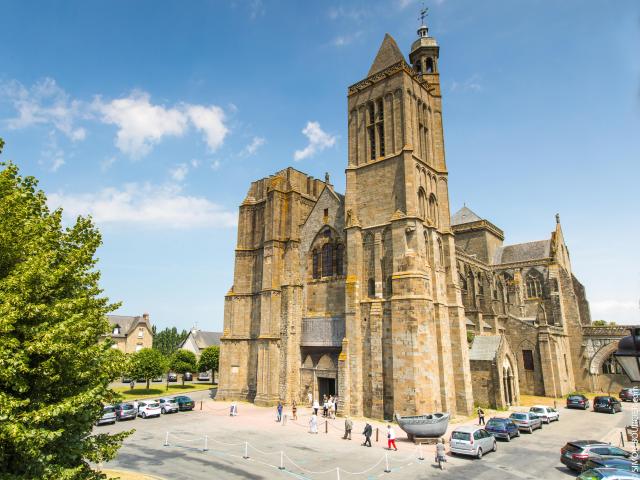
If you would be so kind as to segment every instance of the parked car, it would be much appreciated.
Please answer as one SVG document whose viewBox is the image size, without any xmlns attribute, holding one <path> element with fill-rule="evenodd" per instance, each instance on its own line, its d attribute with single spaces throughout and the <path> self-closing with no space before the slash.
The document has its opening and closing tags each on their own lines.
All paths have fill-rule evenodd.
<svg viewBox="0 0 640 480">
<path fill-rule="evenodd" d="M 604 455 L 606 456 L 598 455 L 590 455 L 586 462 L 584 463 L 582 472 L 598 468 L 615 468 L 627 471 L 632 471 L 633 467 L 633 461 L 624 457 Z"/>
<path fill-rule="evenodd" d="M 528 431 L 529 433 L 533 433 L 533 430 L 542 428 L 542 422 L 541 418 L 534 413 L 530 412 L 513 412 L 509 418 L 517 425 L 520 430 Z"/>
<path fill-rule="evenodd" d="M 160 406 L 162 414 L 175 413 L 179 412 L 179 406 L 175 399 L 171 398 L 161 398 L 157 400 Z"/>
<path fill-rule="evenodd" d="M 577 471 L 581 471 L 584 464 L 591 456 L 596 455 L 602 456 L 606 455 L 626 458 L 631 455 L 627 451 L 603 442 L 594 440 L 581 440 L 567 443 L 561 450 L 560 461 L 570 469 Z"/>
<path fill-rule="evenodd" d="M 190 372 L 185 372 L 183 375 L 183 380 L 186 381 L 192 381 L 193 379 L 192 373 Z"/>
<path fill-rule="evenodd" d="M 210 373 L 208 372 L 199 372 L 198 377 L 197 376 L 198 381 L 210 381 L 211 379 Z"/>
<path fill-rule="evenodd" d="M 161 410 L 160 405 L 155 399 L 150 401 L 140 401 L 138 405 L 138 416 L 140 416 L 144 419 L 151 417 L 158 416 L 158 418 L 161 414 Z"/>
<path fill-rule="evenodd" d="M 452 432 L 450 439 L 450 452 L 453 454 L 459 454 L 475 456 L 479 459 L 482 458 L 483 454 L 490 451 L 497 451 L 497 443 L 495 438 L 487 431 L 483 428 L 476 426 L 471 426 L 467 425 L 458 427 Z"/>
<path fill-rule="evenodd" d="M 96 421 L 96 425 L 109 424 L 114 424 L 116 421 L 116 417 L 115 410 L 114 406 L 110 405 L 104 405 L 101 417 Z"/>
<path fill-rule="evenodd" d="M 162 382 L 163 380 L 163 376 L 161 375 L 152 379 L 152 382 Z"/>
<path fill-rule="evenodd" d="M 193 409 L 195 405 L 194 401 L 189 397 L 184 395 L 182 395 L 174 397 L 175 402 L 177 403 L 180 411 L 193 410 Z"/>
<path fill-rule="evenodd" d="M 640 388 L 636 387 L 631 387 L 633 388 L 624 388 L 619 392 L 619 396 L 621 401 L 629 401 L 633 402 L 634 400 L 634 395 L 636 398 L 640 397 Z"/>
<path fill-rule="evenodd" d="M 120 421 L 129 419 L 132 420 L 136 418 L 137 414 L 133 404 L 129 403 L 116 404 L 115 408 L 116 420 Z"/>
<path fill-rule="evenodd" d="M 559 412 L 553 408 L 547 406 L 537 405 L 532 407 L 531 407 L 529 411 L 537 415 L 543 422 L 548 424 L 552 421 L 559 421 Z"/>
<path fill-rule="evenodd" d="M 580 480 L 633 480 L 640 479 L 640 474 L 615 468 L 597 468 L 599 469 L 594 469 L 584 472 L 577 478 Z"/>
<path fill-rule="evenodd" d="M 129 384 L 131 383 L 132 379 L 132 378 L 127 376 L 123 376 L 122 379 L 122 383 Z"/>
<path fill-rule="evenodd" d="M 602 412 L 614 414 L 622 411 L 622 405 L 620 401 L 614 397 L 610 396 L 598 396 L 594 398 L 593 409 L 594 412 Z"/>
<path fill-rule="evenodd" d="M 510 418 L 494 417 L 486 423 L 485 430 L 496 438 L 503 438 L 508 441 L 510 441 L 512 437 L 520 437 L 520 432 L 518 427 Z"/>
<path fill-rule="evenodd" d="M 167 378 L 168 382 L 177 382 L 178 378 L 178 376 L 176 373 L 170 372 L 169 371 Z"/>
<path fill-rule="evenodd" d="M 589 400 L 586 396 L 580 394 L 570 395 L 567 397 L 566 408 L 579 408 L 585 410 L 589 408 L 590 404 Z"/>
</svg>

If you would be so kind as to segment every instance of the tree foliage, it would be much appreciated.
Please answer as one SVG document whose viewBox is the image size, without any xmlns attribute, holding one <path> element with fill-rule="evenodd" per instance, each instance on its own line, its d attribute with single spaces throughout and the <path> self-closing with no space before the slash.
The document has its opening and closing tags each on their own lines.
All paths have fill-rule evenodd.
<svg viewBox="0 0 640 480">
<path fill-rule="evenodd" d="M 134 379 L 144 378 L 147 383 L 147 389 L 149 389 L 149 383 L 151 379 L 159 377 L 165 372 L 169 364 L 160 351 L 149 348 L 144 348 L 132 355 L 128 372 Z"/>
<path fill-rule="evenodd" d="M 212 382 L 213 380 L 214 372 L 218 371 L 219 361 L 219 346 L 213 345 L 204 349 L 201 354 L 200 358 L 198 362 L 198 370 L 201 372 L 212 370 Z"/>
<path fill-rule="evenodd" d="M 49 211 L 44 193 L 37 189 L 37 181 L 32 177 L 21 177 L 16 165 L 9 163 L 0 165 L 0 469 L 3 479 L 91 479 L 105 477 L 91 469 L 88 463 L 112 459 L 128 433 L 91 435 L 93 424 L 102 415 L 102 406 L 115 398 L 108 385 L 118 374 L 110 341 L 103 336 L 110 331 L 106 314 L 118 307 L 103 297 L 98 284 L 100 275 L 96 268 L 95 252 L 101 242 L 101 236 L 90 220 L 79 216 L 73 226 L 63 227 L 61 210 Z"/>
<path fill-rule="evenodd" d="M 592 326 L 607 326 L 609 325 L 614 326 L 617 324 L 614 321 L 608 322 L 604 320 L 598 319 L 600 320 L 596 320 L 592 321 Z"/>
<path fill-rule="evenodd" d="M 183 349 L 178 349 L 172 356 L 170 362 L 170 370 L 176 373 L 182 374 L 182 383 L 184 386 L 184 373 L 189 372 L 195 372 L 196 370 L 197 362 L 195 354 L 193 352 Z"/>
<path fill-rule="evenodd" d="M 154 331 L 153 342 L 152 348 L 159 350 L 164 356 L 168 357 L 175 353 L 180 347 L 180 346 L 188 336 L 188 332 L 184 329 L 180 332 L 177 331 L 176 326 L 171 328 L 166 328 L 158 332 Z"/>
</svg>

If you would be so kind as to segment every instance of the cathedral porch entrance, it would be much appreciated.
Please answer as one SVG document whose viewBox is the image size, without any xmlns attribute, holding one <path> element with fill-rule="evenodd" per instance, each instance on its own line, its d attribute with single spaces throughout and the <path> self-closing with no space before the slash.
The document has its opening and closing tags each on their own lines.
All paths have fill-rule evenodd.
<svg viewBox="0 0 640 480">
<path fill-rule="evenodd" d="M 335 396 L 336 392 L 336 378 L 330 378 L 318 377 L 317 380 L 318 393 L 318 397 L 321 401 L 325 395 L 328 397 Z"/>
</svg>

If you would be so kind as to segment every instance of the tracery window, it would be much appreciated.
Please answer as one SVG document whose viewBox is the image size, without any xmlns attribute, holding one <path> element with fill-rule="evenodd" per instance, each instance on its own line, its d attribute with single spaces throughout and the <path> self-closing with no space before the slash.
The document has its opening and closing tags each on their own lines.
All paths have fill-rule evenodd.
<svg viewBox="0 0 640 480">
<path fill-rule="evenodd" d="M 426 219 L 426 195 L 423 188 L 421 186 L 418 191 L 418 203 L 419 215 L 422 219 Z"/>
<path fill-rule="evenodd" d="M 322 277 L 328 277 L 333 276 L 333 244 L 328 243 L 323 246 L 322 251 Z"/>
<path fill-rule="evenodd" d="M 342 244 L 338 244 L 335 249 L 336 253 L 336 258 L 335 262 L 336 270 L 336 275 L 340 276 L 343 275 L 344 250 L 344 246 Z"/>
<path fill-rule="evenodd" d="M 529 273 L 526 280 L 527 298 L 538 298 L 542 297 L 542 289 L 541 285 L 540 280 L 535 274 Z"/>
<path fill-rule="evenodd" d="M 314 279 L 319 279 L 320 277 L 319 260 L 319 253 L 318 251 L 314 249 L 313 251 L 312 258 L 312 275 Z"/>
<path fill-rule="evenodd" d="M 527 370 L 532 371 L 534 370 L 534 366 L 533 351 L 531 350 L 522 350 L 523 358 L 524 369 Z"/>
<path fill-rule="evenodd" d="M 612 355 L 603 362 L 601 370 L 603 374 L 619 374 L 623 373 L 618 362 Z"/>
</svg>

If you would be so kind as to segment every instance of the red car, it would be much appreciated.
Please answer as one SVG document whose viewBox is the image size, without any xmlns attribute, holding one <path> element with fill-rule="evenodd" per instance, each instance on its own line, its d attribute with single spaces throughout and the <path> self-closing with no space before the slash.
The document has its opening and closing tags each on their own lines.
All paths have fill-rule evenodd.
<svg viewBox="0 0 640 480">
<path fill-rule="evenodd" d="M 624 388 L 619 392 L 619 396 L 621 401 L 634 401 L 634 397 L 635 395 L 636 399 L 640 399 L 640 388 L 638 387 L 634 387 L 630 388 Z"/>
</svg>

